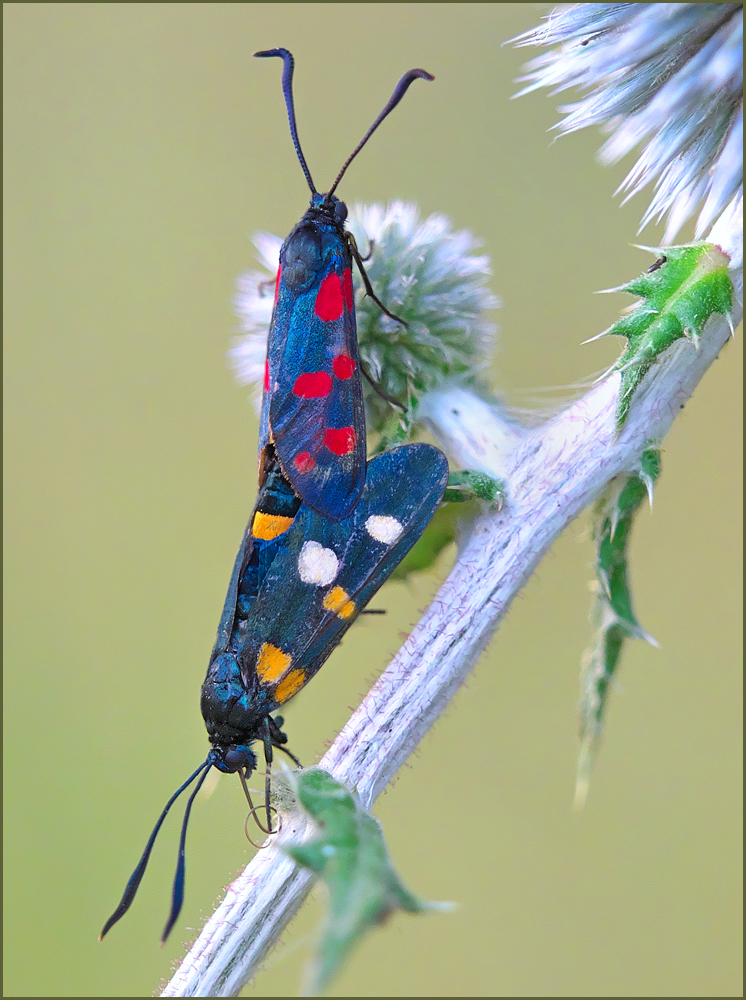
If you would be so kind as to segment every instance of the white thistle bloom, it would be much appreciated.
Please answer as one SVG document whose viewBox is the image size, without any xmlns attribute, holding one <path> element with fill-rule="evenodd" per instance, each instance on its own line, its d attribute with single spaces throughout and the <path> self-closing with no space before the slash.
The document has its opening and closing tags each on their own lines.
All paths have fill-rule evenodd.
<svg viewBox="0 0 746 1000">
<path fill-rule="evenodd" d="M 557 94 L 573 86 L 589 92 L 579 102 L 558 108 L 566 117 L 554 127 L 564 134 L 598 123 L 611 136 L 598 153 L 602 163 L 613 164 L 640 143 L 645 143 L 639 157 L 618 190 L 627 192 L 625 202 L 653 180 L 656 190 L 639 228 L 668 214 L 664 243 L 669 243 L 703 200 L 695 231 L 699 238 L 729 205 L 732 209 L 742 197 L 742 146 L 743 134 L 742 59 L 743 4 L 726 3 L 634 3 L 612 4 L 585 3 L 559 7 L 548 16 L 545 24 L 513 39 L 515 45 L 557 46 L 529 62 L 521 81 L 528 83 L 518 96 L 547 85 Z"/>
<path fill-rule="evenodd" d="M 258 252 L 258 261 L 266 270 L 247 272 L 238 278 L 234 306 L 244 334 L 236 339 L 234 345 L 228 352 L 231 365 L 240 384 L 253 386 L 255 390 L 254 398 L 258 412 L 260 407 L 267 349 L 267 337 L 273 309 L 273 284 L 279 265 L 279 257 L 283 239 L 267 232 L 257 232 L 252 241 Z"/>
<path fill-rule="evenodd" d="M 353 204 L 346 222 L 364 256 L 372 244 L 372 254 L 365 267 L 376 295 L 394 313 L 409 323 L 407 329 L 384 315 L 366 294 L 361 282 L 356 282 L 356 315 L 361 358 L 381 389 L 414 410 L 421 395 L 457 375 L 473 382 L 474 373 L 486 365 L 497 328 L 483 317 L 484 311 L 498 307 L 500 303 L 485 285 L 491 273 L 489 257 L 474 253 L 479 244 L 468 231 L 454 232 L 448 219 L 437 213 L 422 221 L 417 206 L 396 201 L 387 206 Z M 239 280 L 235 304 L 243 332 L 228 354 L 239 382 L 254 386 L 257 406 L 261 399 L 267 339 L 273 304 L 273 287 L 282 239 L 265 232 L 253 238 L 266 271 L 245 273 Z M 379 431 L 393 411 L 364 381 L 366 409 L 373 428 Z"/>
</svg>

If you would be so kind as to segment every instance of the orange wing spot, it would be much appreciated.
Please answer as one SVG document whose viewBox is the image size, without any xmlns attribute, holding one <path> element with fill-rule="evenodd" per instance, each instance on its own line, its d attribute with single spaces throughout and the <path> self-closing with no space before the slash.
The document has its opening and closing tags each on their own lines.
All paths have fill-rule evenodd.
<svg viewBox="0 0 746 1000">
<path fill-rule="evenodd" d="M 262 684 L 270 684 L 282 677 L 292 661 L 292 657 L 284 653 L 280 648 L 268 643 L 262 643 L 256 665 L 257 674 Z M 290 676 L 298 671 L 292 671 Z"/>
<path fill-rule="evenodd" d="M 325 277 L 320 286 L 316 298 L 314 309 L 315 314 L 324 322 L 330 322 L 338 320 L 343 313 L 344 303 L 342 287 L 339 275 L 333 270 Z"/>
<path fill-rule="evenodd" d="M 274 693 L 274 699 L 278 704 L 282 704 L 298 691 L 304 684 L 306 680 L 306 675 L 304 671 L 299 669 L 294 669 L 289 672 L 278 685 Z"/>
<path fill-rule="evenodd" d="M 339 428 L 327 428 L 325 435 L 324 442 L 328 449 L 338 456 L 349 454 L 354 451 L 357 443 L 357 436 L 353 426 Z"/>
<path fill-rule="evenodd" d="M 293 522 L 294 518 L 285 516 L 268 514 L 257 510 L 254 516 L 252 526 L 252 534 L 254 538 L 267 541 L 275 539 L 287 531 Z"/>
<path fill-rule="evenodd" d="M 342 291 L 345 304 L 349 313 L 353 313 L 353 289 L 351 269 L 347 268 L 343 273 L 342 280 Z"/>
<path fill-rule="evenodd" d="M 355 610 L 355 603 L 350 598 L 346 591 L 341 586 L 334 586 L 325 597 L 323 601 L 324 609 L 334 612 L 341 618 L 345 619 L 351 616 Z"/>
</svg>

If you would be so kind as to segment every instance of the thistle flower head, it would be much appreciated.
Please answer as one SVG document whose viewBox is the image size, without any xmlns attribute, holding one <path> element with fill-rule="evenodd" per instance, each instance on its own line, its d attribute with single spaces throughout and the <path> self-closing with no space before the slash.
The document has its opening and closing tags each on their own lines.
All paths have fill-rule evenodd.
<svg viewBox="0 0 746 1000">
<path fill-rule="evenodd" d="M 596 124 L 611 136 L 598 152 L 602 163 L 613 164 L 639 144 L 644 144 L 637 160 L 618 190 L 626 192 L 625 202 L 652 181 L 655 193 L 639 227 L 668 216 L 664 243 L 668 243 L 704 201 L 695 227 L 699 238 L 728 205 L 742 198 L 742 50 L 743 4 L 722 3 L 641 3 L 607 4 L 585 3 L 559 7 L 548 16 L 545 24 L 513 39 L 513 44 L 554 47 L 526 64 L 521 95 L 547 85 L 555 94 L 574 86 L 588 93 L 578 102 L 558 108 L 566 117 L 554 127 L 563 134 Z"/>
<path fill-rule="evenodd" d="M 375 294 L 388 309 L 407 323 L 406 327 L 385 315 L 367 294 L 361 282 L 356 282 L 356 314 L 360 357 L 380 389 L 407 407 L 408 415 L 403 422 L 405 434 L 416 415 L 418 398 L 457 375 L 469 382 L 486 363 L 497 328 L 484 317 L 485 310 L 496 308 L 500 303 L 485 285 L 491 273 L 488 257 L 475 253 L 479 243 L 466 231 L 454 232 L 447 218 L 436 214 L 422 221 L 416 206 L 395 201 L 387 206 L 353 204 L 346 222 L 362 254 L 372 253 L 364 265 Z M 230 351 L 230 360 L 240 383 L 254 385 L 257 402 L 261 397 L 267 337 L 273 305 L 272 291 L 282 239 L 262 232 L 253 239 L 265 272 L 251 272 L 240 277 L 235 303 L 243 332 Z M 380 433 L 395 411 L 364 381 L 366 408 L 372 429 Z"/>
</svg>

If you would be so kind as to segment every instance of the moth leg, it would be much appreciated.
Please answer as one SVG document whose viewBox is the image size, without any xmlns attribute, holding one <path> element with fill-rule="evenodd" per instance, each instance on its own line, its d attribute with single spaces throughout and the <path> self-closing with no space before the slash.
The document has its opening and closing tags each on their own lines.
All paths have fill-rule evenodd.
<svg viewBox="0 0 746 1000">
<path fill-rule="evenodd" d="M 372 286 L 365 270 L 363 263 L 364 258 L 362 258 L 357 247 L 356 243 L 352 234 L 348 233 L 347 236 L 351 252 L 358 266 L 366 290 L 366 294 L 371 297 L 385 315 L 399 323 L 407 330 L 409 325 L 400 317 L 390 312 L 378 298 L 373 290 Z"/>
<path fill-rule="evenodd" d="M 257 814 L 257 809 L 252 800 L 247 780 L 251 773 L 247 767 L 246 769 L 239 769 L 238 773 L 247 802 L 249 806 L 249 812 L 246 818 L 244 829 L 246 837 L 252 845 L 258 849 L 262 849 L 263 845 L 256 843 L 250 836 L 248 830 L 248 823 L 252 818 L 260 831 L 268 834 L 272 832 L 271 828 L 265 829 L 260 820 Z"/>
<path fill-rule="evenodd" d="M 268 720 L 271 732 L 271 737 L 273 746 L 281 750 L 291 758 L 298 768 L 302 768 L 302 765 L 298 758 L 284 745 L 287 741 L 287 736 L 281 730 L 284 720 L 282 716 L 271 717 L 271 715 Z"/>
<path fill-rule="evenodd" d="M 364 377 L 378 395 L 390 404 L 398 408 L 406 414 L 407 408 L 399 401 L 382 390 L 371 376 L 362 360 L 360 358 L 360 370 Z"/>
<path fill-rule="evenodd" d="M 302 768 L 302 764 L 296 756 L 288 749 L 284 745 L 279 745 L 278 748 L 279 749 L 288 755 L 298 768 Z"/>
<path fill-rule="evenodd" d="M 365 262 L 369 261 L 371 259 L 375 245 L 374 240 L 370 239 L 369 242 L 369 248 L 368 252 L 365 256 L 361 256 L 361 260 Z"/>
</svg>

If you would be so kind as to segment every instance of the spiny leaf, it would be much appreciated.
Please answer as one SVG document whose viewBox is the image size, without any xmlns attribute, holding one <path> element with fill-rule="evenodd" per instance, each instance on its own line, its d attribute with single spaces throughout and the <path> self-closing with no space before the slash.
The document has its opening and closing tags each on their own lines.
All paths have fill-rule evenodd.
<svg viewBox="0 0 746 1000">
<path fill-rule="evenodd" d="M 696 349 L 707 321 L 714 313 L 729 315 L 732 308 L 732 284 L 727 271 L 729 259 L 716 247 L 706 242 L 665 248 L 648 271 L 619 288 L 641 298 L 640 302 L 623 315 L 606 333 L 626 337 L 629 344 L 613 368 L 622 372 L 620 395 L 617 408 L 617 426 L 621 427 L 626 420 L 634 394 L 647 373 L 664 351 L 683 338 L 688 338 Z"/>
<path fill-rule="evenodd" d="M 615 478 L 595 506 L 593 512 L 593 534 L 597 549 L 596 564 L 596 593 L 593 616 L 597 631 L 591 648 L 586 652 L 581 673 L 580 742 L 575 795 L 576 806 L 582 807 L 587 797 L 590 775 L 603 731 L 604 718 L 610 687 L 626 641 L 633 638 L 639 638 L 658 645 L 639 624 L 633 611 L 628 572 L 627 552 L 634 518 L 645 497 L 651 495 L 653 485 L 660 472 L 660 452 L 649 448 L 641 456 L 637 473 Z"/>
<path fill-rule="evenodd" d="M 504 484 L 480 471 L 474 470 L 463 470 L 450 473 L 448 483 L 442 499 L 446 502 L 453 502 L 462 503 L 471 500 L 482 500 L 494 505 L 499 510 L 503 506 L 505 499 L 505 489 Z"/>
<path fill-rule="evenodd" d="M 311 841 L 282 848 L 289 856 L 324 880 L 329 890 L 329 906 L 306 995 L 315 995 L 326 989 L 355 943 L 371 928 L 382 923 L 398 908 L 415 914 L 434 907 L 419 900 L 403 886 L 391 864 L 381 830 L 375 819 L 361 808 L 355 797 L 323 770 L 311 769 L 292 775 L 298 801 L 320 828 L 320 834 Z"/>
</svg>

